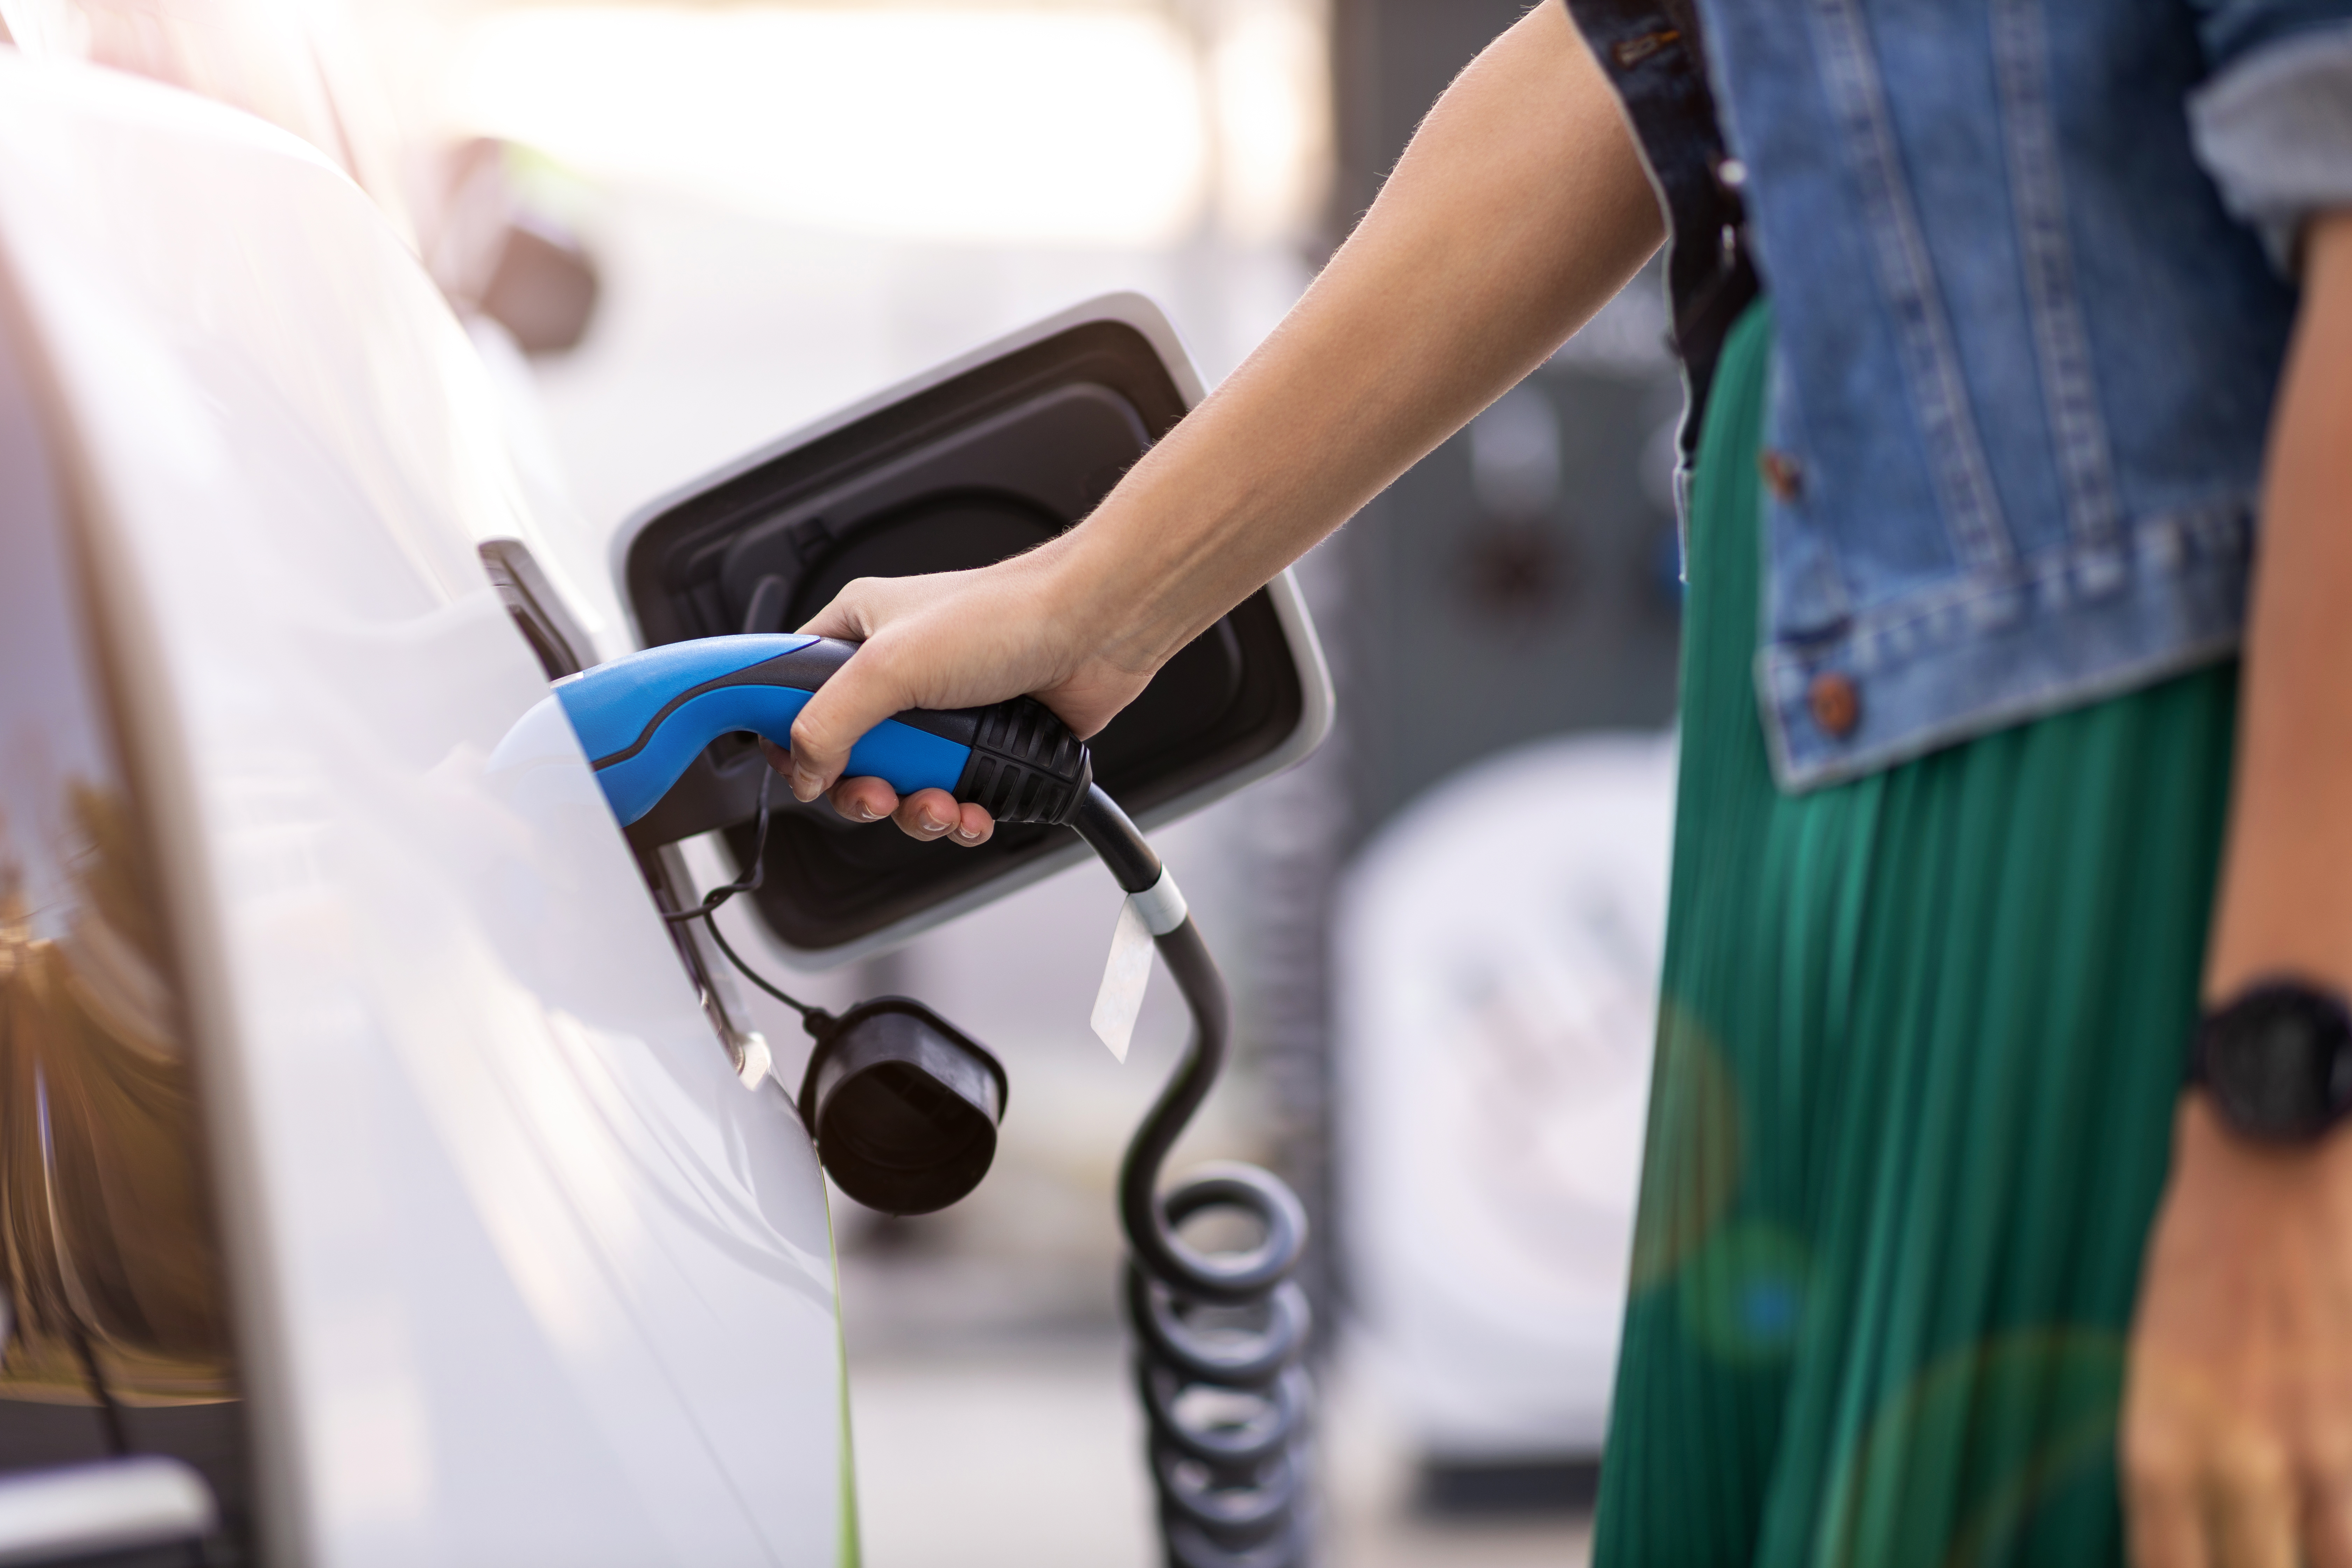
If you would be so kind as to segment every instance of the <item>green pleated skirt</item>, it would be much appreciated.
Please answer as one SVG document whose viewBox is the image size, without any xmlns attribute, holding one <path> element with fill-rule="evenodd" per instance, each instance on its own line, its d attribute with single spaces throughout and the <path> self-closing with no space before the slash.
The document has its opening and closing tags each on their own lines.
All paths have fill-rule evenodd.
<svg viewBox="0 0 2352 1568">
<path fill-rule="evenodd" d="M 2126 1341 L 2147 1231 L 2162 1183 L 2223 826 L 2237 672 L 2231 663 L 1981 738 L 1855 782 L 1790 796 L 1771 780 L 1752 677 L 1759 593 L 1759 448 L 1771 326 L 1760 305 L 1738 328 L 1723 358 L 1696 469 L 1683 687 L 1681 774 L 1663 1002 L 1629 1304 L 1601 1488 L 1594 1560 L 1604 1568 L 1892 1568 L 1947 1564 L 2100 1565 L 2123 1558 L 2114 1448 Z"/>
</svg>

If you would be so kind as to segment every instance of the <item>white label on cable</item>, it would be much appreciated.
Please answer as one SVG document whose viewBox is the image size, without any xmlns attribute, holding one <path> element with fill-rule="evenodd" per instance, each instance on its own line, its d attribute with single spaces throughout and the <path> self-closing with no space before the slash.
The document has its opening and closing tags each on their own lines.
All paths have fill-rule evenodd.
<svg viewBox="0 0 2352 1568">
<path fill-rule="evenodd" d="M 1167 935 L 1181 926 L 1190 916 L 1187 901 L 1172 876 L 1164 868 L 1151 888 L 1129 896 L 1129 906 L 1136 910 L 1153 936 Z"/>
<path fill-rule="evenodd" d="M 1150 975 L 1155 949 L 1152 935 L 1134 900 L 1124 900 L 1113 935 L 1105 973 L 1090 1020 L 1094 1030 L 1118 1061 L 1125 1061 Z"/>
</svg>

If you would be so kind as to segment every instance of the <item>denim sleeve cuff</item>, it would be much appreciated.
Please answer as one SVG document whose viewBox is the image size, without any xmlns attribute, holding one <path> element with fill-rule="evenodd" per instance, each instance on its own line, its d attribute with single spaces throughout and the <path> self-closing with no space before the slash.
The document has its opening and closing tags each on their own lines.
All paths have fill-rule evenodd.
<svg viewBox="0 0 2352 1568">
<path fill-rule="evenodd" d="M 2218 183 L 2227 209 L 2259 232 L 2274 265 L 2292 277 L 2303 226 L 2315 213 L 2332 208 L 2352 208 L 2352 26 L 2338 25 L 2286 37 L 2245 56 L 2190 95 L 2188 107 L 2198 155 Z"/>
</svg>

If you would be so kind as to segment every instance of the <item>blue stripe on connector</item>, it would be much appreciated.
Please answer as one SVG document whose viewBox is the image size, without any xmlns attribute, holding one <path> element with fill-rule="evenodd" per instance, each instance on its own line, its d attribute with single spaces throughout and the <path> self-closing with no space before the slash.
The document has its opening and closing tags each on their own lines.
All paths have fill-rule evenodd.
<svg viewBox="0 0 2352 1568">
<path fill-rule="evenodd" d="M 635 744 L 661 709 L 682 691 L 807 647 L 820 639 L 812 635 L 743 635 L 662 645 L 558 680 L 552 687 L 592 763 Z"/>
<path fill-rule="evenodd" d="M 788 743 L 791 726 L 811 694 L 794 688 L 758 685 L 720 687 L 688 700 L 670 712 L 641 750 L 623 761 L 598 770 L 595 775 L 622 826 L 632 825 L 654 807 L 706 746 L 723 733 L 750 731 L 782 744 Z M 893 721 L 884 721 L 862 738 L 851 751 L 844 777 L 880 776 L 903 796 L 932 786 L 952 792 L 960 782 L 970 754 L 969 747 Z"/>
</svg>

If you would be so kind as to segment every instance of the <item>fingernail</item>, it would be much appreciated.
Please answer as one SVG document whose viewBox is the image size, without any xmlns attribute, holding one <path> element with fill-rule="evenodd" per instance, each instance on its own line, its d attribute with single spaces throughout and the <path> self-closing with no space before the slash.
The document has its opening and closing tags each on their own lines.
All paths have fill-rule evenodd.
<svg viewBox="0 0 2352 1568">
<path fill-rule="evenodd" d="M 925 821 L 926 831 L 936 833 L 946 832 L 951 825 L 947 822 L 927 817 Z"/>
<path fill-rule="evenodd" d="M 861 801 L 856 808 L 858 820 L 869 823 L 877 819 L 880 814 Z"/>
<path fill-rule="evenodd" d="M 978 842 L 981 836 L 977 830 L 968 827 L 961 827 L 957 830 L 959 838 L 968 842 Z"/>
<path fill-rule="evenodd" d="M 821 781 L 814 773 L 796 767 L 792 773 L 790 786 L 795 797 L 803 803 L 813 802 L 821 792 Z"/>
</svg>

